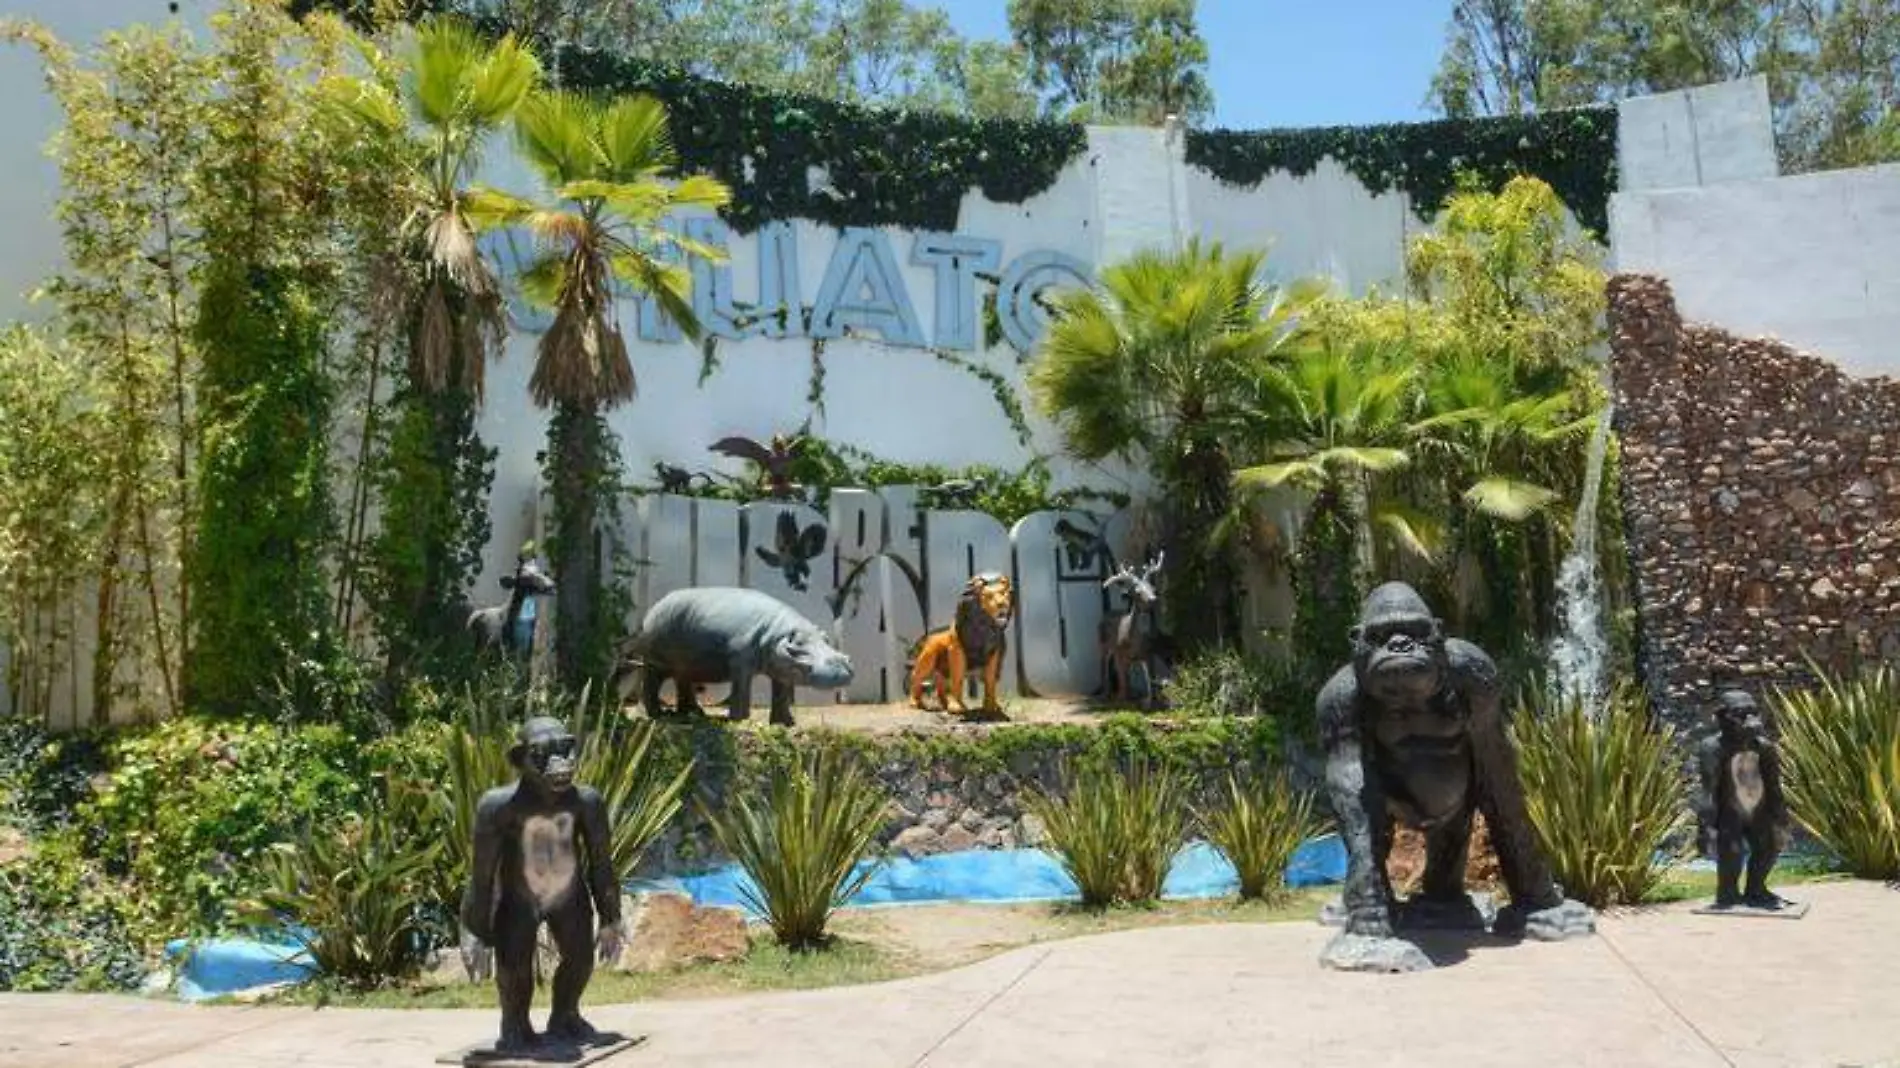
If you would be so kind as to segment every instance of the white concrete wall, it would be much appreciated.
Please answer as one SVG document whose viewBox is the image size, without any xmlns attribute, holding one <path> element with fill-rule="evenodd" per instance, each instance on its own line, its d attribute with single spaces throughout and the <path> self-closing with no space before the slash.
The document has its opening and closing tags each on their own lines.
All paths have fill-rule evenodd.
<svg viewBox="0 0 1900 1068">
<path fill-rule="evenodd" d="M 1619 190 L 1630 191 L 1690 187 L 1775 177 L 1779 173 L 1766 77 L 1756 77 L 1626 100 L 1618 107 Z"/>
<path fill-rule="evenodd" d="M 1758 78 L 1623 103 L 1621 118 L 1623 184 L 1611 203 L 1612 259 L 1617 270 L 1658 274 L 1670 282 L 1683 315 L 1741 334 L 1773 336 L 1833 360 L 1851 373 L 1900 375 L 1900 165 L 1777 177 L 1765 84 Z M 1686 126 L 1692 108 L 1693 137 Z"/>
</svg>

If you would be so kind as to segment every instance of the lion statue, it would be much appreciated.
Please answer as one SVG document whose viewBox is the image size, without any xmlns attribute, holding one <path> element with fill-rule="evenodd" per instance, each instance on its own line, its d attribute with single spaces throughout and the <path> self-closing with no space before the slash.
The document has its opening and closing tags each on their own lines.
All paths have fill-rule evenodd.
<svg viewBox="0 0 1900 1068">
<path fill-rule="evenodd" d="M 984 573 L 971 577 L 959 597 L 952 625 L 925 635 L 911 675 L 910 703 L 923 710 L 925 680 L 932 680 L 943 710 L 968 713 L 963 701 L 966 671 L 981 664 L 984 695 L 982 712 L 1001 715 L 997 689 L 1007 648 L 1007 633 L 1014 601 L 1010 579 L 998 573 Z"/>
</svg>

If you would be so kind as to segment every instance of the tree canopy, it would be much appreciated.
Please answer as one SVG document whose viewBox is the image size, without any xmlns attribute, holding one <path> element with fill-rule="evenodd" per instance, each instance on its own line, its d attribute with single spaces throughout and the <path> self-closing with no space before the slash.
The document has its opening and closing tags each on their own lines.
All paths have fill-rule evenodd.
<svg viewBox="0 0 1900 1068">
<path fill-rule="evenodd" d="M 1430 101 L 1447 116 L 1515 114 L 1618 99 L 1761 74 L 1768 78 L 1783 159 L 1793 170 L 1853 166 L 1900 159 L 1900 4 L 1885 0 L 1455 0 L 1440 66 L 1430 89 Z"/>
</svg>

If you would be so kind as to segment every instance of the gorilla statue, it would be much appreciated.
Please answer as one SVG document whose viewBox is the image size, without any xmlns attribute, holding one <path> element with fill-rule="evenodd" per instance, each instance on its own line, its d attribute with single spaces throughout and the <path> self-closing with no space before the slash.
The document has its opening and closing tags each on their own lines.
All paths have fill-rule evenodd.
<svg viewBox="0 0 1900 1068">
<path fill-rule="evenodd" d="M 1554 882 L 1529 820 L 1502 703 L 1497 668 L 1483 649 L 1444 634 L 1442 626 L 1415 589 L 1392 581 L 1370 592 L 1350 633 L 1353 659 L 1327 682 L 1317 700 L 1318 722 L 1326 759 L 1326 789 L 1349 859 L 1340 915 L 1345 930 L 1326 948 L 1321 963 L 1342 970 L 1407 971 L 1432 967 L 1420 949 L 1393 936 L 1405 928 L 1485 928 L 1484 917 L 1465 892 L 1464 882 L 1473 814 L 1483 812 L 1511 900 L 1491 925 L 1494 933 L 1555 940 L 1594 931 L 1594 914 L 1586 905 L 1566 899 Z M 1426 833 L 1427 860 L 1421 893 L 1409 902 L 1394 902 L 1386 868 L 1395 818 Z"/>
</svg>

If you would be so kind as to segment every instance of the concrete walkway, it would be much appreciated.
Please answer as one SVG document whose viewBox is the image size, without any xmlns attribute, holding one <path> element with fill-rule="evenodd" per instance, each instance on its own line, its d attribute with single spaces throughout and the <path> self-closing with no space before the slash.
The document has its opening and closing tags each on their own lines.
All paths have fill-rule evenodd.
<svg viewBox="0 0 1900 1068">
<path fill-rule="evenodd" d="M 1186 927 L 1127 932 L 1025 948 L 949 973 L 875 986 L 591 1008 L 599 1026 L 650 1034 L 648 1043 L 608 1062 L 614 1068 L 757 1065 L 772 1068 L 1000 1068 L 1026 1066 L 1507 1066 L 1900 1068 L 1900 893 L 1867 882 L 1792 887 L 1790 895 L 1814 903 L 1804 920 L 1700 918 L 1681 906 L 1604 919 L 1599 937 L 1569 943 L 1440 947 L 1441 968 L 1414 976 L 1345 975 L 1321 970 L 1314 959 L 1330 932 L 1312 924 Z M 278 1066 L 427 1066 L 435 1056 L 492 1033 L 491 1012 L 216 1007 L 101 996 L 0 995 L 0 1064 L 10 1068 L 274 1068 Z"/>
</svg>

